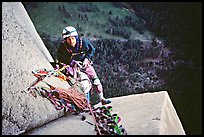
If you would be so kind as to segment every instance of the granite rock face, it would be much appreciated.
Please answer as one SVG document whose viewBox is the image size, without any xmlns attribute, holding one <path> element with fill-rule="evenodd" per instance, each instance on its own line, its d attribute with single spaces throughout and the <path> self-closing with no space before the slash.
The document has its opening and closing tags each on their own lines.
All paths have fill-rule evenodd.
<svg viewBox="0 0 204 137">
<path fill-rule="evenodd" d="M 53 60 L 51 56 L 37 32 L 31 20 L 21 2 L 3 2 L 2 5 L 2 135 L 14 135 L 19 134 L 34 127 L 41 125 L 47 122 L 57 118 L 62 115 L 62 112 L 55 109 L 47 99 L 40 97 L 34 98 L 24 92 L 20 92 L 33 83 L 36 79 L 31 72 L 31 70 L 36 70 L 44 68 L 53 69 L 52 65 L 48 62 L 52 62 Z M 53 80 L 52 82 L 59 86 L 59 81 Z"/>
<path fill-rule="evenodd" d="M 111 99 L 114 110 L 116 112 L 122 117 L 122 125 L 126 128 L 129 135 L 185 135 L 185 131 L 184 130 L 181 122 L 172 103 L 167 91 L 157 91 L 159 92 L 147 93 L 124 96 Z"/>
</svg>

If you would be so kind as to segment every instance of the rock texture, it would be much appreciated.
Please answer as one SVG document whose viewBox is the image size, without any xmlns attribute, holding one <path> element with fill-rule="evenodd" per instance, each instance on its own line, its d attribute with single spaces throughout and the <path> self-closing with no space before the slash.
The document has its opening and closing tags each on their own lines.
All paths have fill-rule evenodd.
<svg viewBox="0 0 204 137">
<path fill-rule="evenodd" d="M 113 108 L 112 114 L 117 113 L 121 117 L 121 121 L 119 124 L 123 126 L 127 131 L 128 135 L 185 135 L 185 132 L 168 94 L 166 91 L 161 91 L 159 92 L 151 93 L 147 93 L 132 95 L 113 98 L 110 98 L 112 102 L 111 104 Z M 96 135 L 96 133 L 93 126 L 81 120 L 81 116 L 68 115 L 43 126 L 25 134 L 28 135 Z M 94 123 L 91 116 L 88 114 L 83 114 L 86 116 L 86 120 L 92 123 Z M 100 106 L 100 103 L 95 106 Z"/>
<path fill-rule="evenodd" d="M 184 135 L 185 133 L 181 123 L 168 94 L 167 91 L 159 91 L 161 92 L 148 93 L 133 95 L 132 95 L 121 97 L 111 99 L 114 110 L 116 112 L 122 117 L 123 126 L 127 129 L 129 135 Z"/>
<path fill-rule="evenodd" d="M 31 74 L 31 70 L 35 70 L 45 68 L 49 69 L 53 69 L 51 64 L 48 62 L 52 62 L 53 60 L 51 56 L 45 46 L 38 34 L 34 26 L 21 2 L 3 2 L 2 5 L 2 134 L 7 135 L 11 134 L 14 135 L 19 134 L 24 131 L 29 129 L 43 124 L 49 121 L 59 117 L 63 113 L 55 110 L 55 109 L 48 100 L 40 98 L 34 98 L 27 94 L 21 91 L 33 83 L 37 79 Z M 60 85 L 60 81 L 54 80 L 52 82 L 56 84 L 56 85 Z"/>
</svg>

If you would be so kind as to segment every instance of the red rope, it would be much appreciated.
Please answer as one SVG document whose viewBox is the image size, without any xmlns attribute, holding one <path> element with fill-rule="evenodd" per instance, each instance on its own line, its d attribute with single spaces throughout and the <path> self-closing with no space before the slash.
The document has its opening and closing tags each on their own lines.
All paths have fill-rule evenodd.
<svg viewBox="0 0 204 137">
<path fill-rule="evenodd" d="M 90 103 L 88 103 L 88 106 L 90 111 L 95 124 L 98 131 L 99 135 L 101 135 L 100 128 L 99 130 L 98 123 L 96 121 L 95 117 L 92 110 Z"/>
</svg>

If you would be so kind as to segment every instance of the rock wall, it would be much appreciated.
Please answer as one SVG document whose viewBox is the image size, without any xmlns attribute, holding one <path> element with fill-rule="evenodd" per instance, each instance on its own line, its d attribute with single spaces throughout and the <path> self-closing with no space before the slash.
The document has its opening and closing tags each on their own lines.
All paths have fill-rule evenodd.
<svg viewBox="0 0 204 137">
<path fill-rule="evenodd" d="M 37 32 L 32 22 L 23 6 L 21 2 L 3 2 L 2 5 L 2 135 L 14 135 L 19 134 L 34 127 L 39 126 L 52 120 L 57 118 L 63 114 L 61 111 L 57 111 L 51 103 L 47 99 L 39 97 L 35 99 L 26 93 L 21 91 L 33 83 L 37 79 L 31 74 L 31 70 L 36 70 L 44 68 L 53 69 L 52 65 L 48 62 L 52 62 L 53 60 L 51 56 Z M 58 86 L 60 81 L 56 80 L 51 81 Z"/>
</svg>

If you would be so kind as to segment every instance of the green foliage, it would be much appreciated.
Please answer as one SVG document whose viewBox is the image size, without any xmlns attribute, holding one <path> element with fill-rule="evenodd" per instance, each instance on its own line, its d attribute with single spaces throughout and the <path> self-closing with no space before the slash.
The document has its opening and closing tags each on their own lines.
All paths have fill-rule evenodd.
<svg viewBox="0 0 204 137">
<path fill-rule="evenodd" d="M 79 6 L 79 11 L 84 12 L 98 12 L 99 10 L 97 6 L 95 4 L 94 6 L 92 2 L 87 2 L 85 3 L 84 4 Z"/>
<path fill-rule="evenodd" d="M 135 91 L 135 87 L 134 83 L 136 83 L 144 79 L 141 79 L 137 73 L 142 65 L 136 66 L 135 62 L 142 60 L 146 58 L 151 58 L 154 54 L 154 56 L 158 56 L 160 52 L 154 52 L 151 54 L 146 53 L 146 51 L 142 50 L 140 46 L 141 46 L 142 42 L 139 40 L 129 40 L 125 42 L 120 42 L 115 40 L 109 39 L 101 39 L 97 41 L 93 41 L 96 48 L 96 52 L 94 58 L 94 64 L 98 66 L 94 66 L 97 73 L 106 91 L 106 96 L 111 97 L 120 96 L 122 95 L 140 91 Z M 150 50 L 147 50 L 147 52 L 153 51 L 155 50 L 151 48 Z M 148 77 L 147 73 L 144 77 Z M 147 81 L 146 85 L 150 84 Z M 141 90 L 143 88 L 137 88 Z"/>
<path fill-rule="evenodd" d="M 26 9 L 38 32 L 41 33 L 45 32 L 51 36 L 49 37 L 61 37 L 61 33 L 62 29 L 66 26 L 71 25 L 77 28 L 79 33 L 91 38 L 95 36 L 98 38 L 118 39 L 125 38 L 127 39 L 132 38 L 137 39 L 140 33 L 144 31 L 144 25 L 140 23 L 138 18 L 132 13 L 120 7 L 115 7 L 112 3 L 108 2 L 24 2 Z M 126 23 L 129 16 L 131 18 L 131 22 Z M 109 32 L 110 28 L 113 28 L 114 33 Z M 89 33 L 89 36 L 85 35 Z"/>
<path fill-rule="evenodd" d="M 107 28 L 106 31 L 108 33 L 112 35 L 121 36 L 127 39 L 129 39 L 131 35 L 131 31 L 126 28 L 127 27 L 115 26 L 111 26 Z"/>
</svg>

